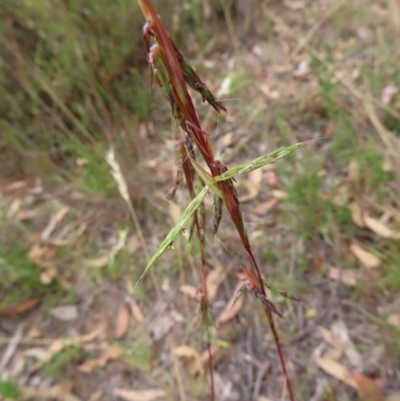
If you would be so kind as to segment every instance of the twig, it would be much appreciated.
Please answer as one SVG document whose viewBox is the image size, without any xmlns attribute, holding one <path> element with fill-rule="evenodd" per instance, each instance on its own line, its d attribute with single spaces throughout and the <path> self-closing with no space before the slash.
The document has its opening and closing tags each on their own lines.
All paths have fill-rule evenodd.
<svg viewBox="0 0 400 401">
<path fill-rule="evenodd" d="M 10 340 L 6 349 L 0 362 L 0 373 L 3 373 L 7 365 L 14 354 L 22 338 L 23 327 L 23 323 L 19 324 L 14 335 Z"/>
<path fill-rule="evenodd" d="M 265 374 L 270 366 L 269 362 L 267 361 L 260 366 L 258 371 L 254 386 L 254 388 L 252 396 L 252 400 L 256 401 L 257 400 L 259 399 L 260 389 L 261 391 L 262 380 Z"/>
</svg>

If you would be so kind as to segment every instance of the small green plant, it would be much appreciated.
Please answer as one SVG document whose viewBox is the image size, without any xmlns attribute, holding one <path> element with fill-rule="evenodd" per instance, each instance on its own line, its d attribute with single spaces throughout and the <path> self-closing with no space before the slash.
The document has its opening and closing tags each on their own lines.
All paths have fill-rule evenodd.
<svg viewBox="0 0 400 401">
<path fill-rule="evenodd" d="M 34 263 L 29 258 L 28 254 L 29 250 L 21 241 L 21 239 L 14 234 L 9 237 L 6 241 L 3 241 L 0 247 L 0 275 L 2 278 L 2 286 L 3 290 L 0 296 L 0 307 L 6 307 L 24 298 L 31 296 L 36 296 L 46 291 L 51 291 L 58 288 L 58 284 L 56 281 L 49 285 L 43 284 L 40 279 L 40 271 Z"/>
<path fill-rule="evenodd" d="M 17 399 L 19 396 L 19 392 L 18 387 L 15 386 L 12 382 L 5 380 L 0 380 L 0 396 L 5 398 L 8 399 Z"/>
<path fill-rule="evenodd" d="M 73 346 L 67 347 L 58 353 L 54 355 L 52 359 L 46 362 L 42 367 L 42 373 L 44 377 L 49 377 L 55 379 L 60 379 L 63 375 L 63 370 L 71 364 L 76 363 L 82 362 L 86 356 L 84 351 L 80 346 Z"/>
<path fill-rule="evenodd" d="M 181 136 L 178 142 L 179 157 L 178 167 L 182 172 L 189 194 L 192 200 L 147 265 L 137 284 L 141 282 L 149 270 L 180 234 L 189 231 L 191 236 L 196 237 L 199 244 L 200 273 L 201 283 L 200 307 L 206 338 L 209 360 L 209 366 L 211 394 L 211 400 L 215 400 L 213 373 L 213 364 L 211 348 L 210 321 L 208 306 L 206 278 L 205 227 L 206 214 L 204 198 L 211 193 L 214 198 L 214 214 L 213 235 L 217 233 L 222 214 L 222 207 L 225 206 L 240 238 L 250 263 L 244 270 L 246 278 L 243 289 L 247 289 L 261 302 L 271 328 L 283 370 L 290 399 L 295 400 L 286 368 L 274 320 L 274 314 L 281 316 L 279 312 L 267 298 L 264 283 L 259 266 L 254 256 L 245 227 L 239 202 L 233 182 L 236 177 L 287 157 L 305 143 L 300 143 L 276 151 L 258 158 L 250 162 L 229 168 L 214 157 L 214 150 L 210 141 L 210 137 L 202 128 L 193 103 L 188 91 L 187 85 L 200 94 L 204 102 L 205 101 L 219 113 L 226 111 L 225 107 L 215 97 L 184 58 L 166 32 L 158 15 L 148 0 L 137 0 L 146 21 L 143 31 L 148 60 L 152 75 L 152 85 L 159 84 L 171 106 L 172 115 L 180 128 Z M 197 161 L 198 153 L 206 164 L 208 171 Z"/>
</svg>

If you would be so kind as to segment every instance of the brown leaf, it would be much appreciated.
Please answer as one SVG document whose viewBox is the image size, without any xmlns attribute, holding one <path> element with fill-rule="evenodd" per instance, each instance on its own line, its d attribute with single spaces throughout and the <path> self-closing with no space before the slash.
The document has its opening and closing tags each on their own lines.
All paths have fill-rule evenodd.
<svg viewBox="0 0 400 401">
<path fill-rule="evenodd" d="M 9 208 L 6 214 L 6 216 L 8 219 L 12 219 L 18 212 L 19 211 L 22 204 L 22 200 L 19 198 L 15 198 L 17 199 L 14 199 Z"/>
<path fill-rule="evenodd" d="M 140 247 L 140 242 L 139 237 L 137 234 L 133 234 L 135 235 L 130 236 L 127 242 L 126 248 L 129 254 L 134 254 Z"/>
<path fill-rule="evenodd" d="M 91 268 L 97 268 L 99 269 L 107 265 L 109 261 L 110 257 L 109 258 L 109 253 L 94 259 L 87 259 L 83 260 L 83 264 L 88 267 Z"/>
<path fill-rule="evenodd" d="M 130 318 L 129 310 L 127 305 L 122 305 L 119 310 L 118 313 L 116 326 L 115 331 L 115 337 L 117 338 L 121 338 L 125 335 L 127 331 L 129 326 Z"/>
<path fill-rule="evenodd" d="M 239 282 L 236 287 L 233 295 L 217 319 L 218 323 L 223 323 L 228 321 L 237 315 L 243 306 L 244 302 L 244 298 L 243 295 L 238 298 L 237 299 L 237 294 L 240 289 L 243 285 L 243 283 Z"/>
<path fill-rule="evenodd" d="M 180 288 L 180 290 L 183 294 L 188 296 L 194 299 L 198 298 L 197 297 L 197 291 L 196 287 L 189 285 L 181 285 Z"/>
<path fill-rule="evenodd" d="M 83 342 L 89 342 L 94 340 L 98 338 L 104 338 L 107 331 L 107 325 L 104 320 L 100 322 L 100 323 L 95 329 L 88 333 L 80 336 L 80 340 Z"/>
<path fill-rule="evenodd" d="M 172 201 L 170 201 L 169 204 L 169 212 L 175 224 L 178 220 L 179 221 L 180 216 L 181 218 L 182 211 L 179 205 L 176 203 Z"/>
<path fill-rule="evenodd" d="M 351 212 L 353 222 L 357 225 L 357 226 L 362 228 L 366 226 L 363 217 L 363 215 L 361 207 L 356 202 L 352 202 L 348 206 Z"/>
<path fill-rule="evenodd" d="M 249 193 L 245 195 L 240 197 L 239 200 L 241 202 L 245 202 L 254 199 L 258 196 L 261 186 L 262 177 L 262 173 L 261 169 L 256 169 L 258 170 L 254 170 L 248 174 L 248 180 L 246 181 L 246 185 L 248 192 Z"/>
<path fill-rule="evenodd" d="M 287 199 L 289 196 L 289 194 L 285 191 L 277 189 L 271 191 L 274 198 L 276 198 L 280 200 L 283 199 Z"/>
<path fill-rule="evenodd" d="M 190 359 L 186 362 L 188 363 L 190 372 L 194 375 L 200 373 L 201 376 L 204 372 L 204 368 L 202 359 L 201 355 L 198 351 L 191 347 L 186 345 L 182 345 L 177 347 L 172 350 L 172 354 L 180 358 L 185 358 Z"/>
<path fill-rule="evenodd" d="M 10 316 L 12 315 L 24 313 L 29 311 L 36 307 L 39 303 L 40 303 L 41 299 L 40 297 L 36 298 L 33 298 L 22 302 L 16 305 L 4 307 L 0 310 L 0 315 L 3 316 Z"/>
<path fill-rule="evenodd" d="M 20 388 L 21 394 L 21 399 L 37 399 L 44 400 L 53 399 L 65 401 L 80 401 L 81 399 L 72 394 L 65 384 L 61 383 L 52 387 L 44 388 L 24 387 Z"/>
<path fill-rule="evenodd" d="M 179 346 L 172 349 L 172 354 L 179 357 L 192 358 L 199 358 L 200 356 L 199 352 L 193 348 L 189 346 L 185 345 L 181 345 L 183 346 Z"/>
<path fill-rule="evenodd" d="M 357 384 L 351 372 L 343 365 L 336 361 L 329 358 L 324 357 L 315 358 L 315 361 L 319 367 L 327 373 L 344 382 L 353 388 L 357 389 Z"/>
<path fill-rule="evenodd" d="M 375 382 L 361 374 L 357 372 L 353 372 L 352 375 L 354 382 L 355 380 L 357 391 L 359 396 L 362 401 L 383 401 L 384 399 L 383 393 L 383 389 Z"/>
<path fill-rule="evenodd" d="M 365 267 L 370 268 L 375 268 L 379 266 L 381 262 L 376 256 L 369 252 L 365 250 L 361 247 L 355 243 L 350 244 L 350 250 Z"/>
<path fill-rule="evenodd" d="M 348 179 L 351 181 L 356 181 L 359 177 L 359 165 L 357 160 L 353 159 L 352 159 L 349 164 L 348 169 Z"/>
<path fill-rule="evenodd" d="M 222 280 L 224 269 L 222 265 L 218 264 L 216 268 L 209 272 L 206 279 L 207 290 L 207 294 L 210 302 L 214 301 L 216 297 L 218 288 Z"/>
<path fill-rule="evenodd" d="M 103 367 L 107 364 L 109 360 L 113 359 L 117 359 L 123 354 L 123 350 L 119 347 L 111 345 L 107 348 L 99 358 L 95 359 L 91 359 L 86 361 L 78 367 L 78 371 L 85 373 L 90 373 L 97 367 Z"/>
<path fill-rule="evenodd" d="M 153 401 L 165 398 L 167 393 L 163 390 L 158 389 L 144 390 L 137 390 L 139 391 L 124 389 L 115 389 L 113 392 L 115 395 L 127 401 Z"/>
<path fill-rule="evenodd" d="M 40 279 L 41 283 L 46 285 L 50 284 L 57 275 L 57 269 L 53 266 L 51 266 L 47 268 L 40 273 Z"/>
<path fill-rule="evenodd" d="M 258 204 L 253 210 L 254 213 L 258 215 L 262 215 L 266 214 L 266 213 L 277 205 L 279 201 L 277 198 L 270 198 L 268 201 Z"/>
<path fill-rule="evenodd" d="M 266 173 L 266 183 L 273 188 L 275 188 L 275 190 L 278 186 L 278 178 L 276 172 L 273 170 L 268 170 Z"/>
<path fill-rule="evenodd" d="M 366 226 L 376 233 L 378 235 L 384 238 L 396 239 L 400 239 L 400 233 L 394 231 L 388 227 L 380 221 L 371 217 L 367 215 L 364 215 L 364 219 Z"/>
<path fill-rule="evenodd" d="M 387 322 L 392 325 L 399 327 L 400 327 L 400 314 L 392 314 L 387 318 Z"/>
<path fill-rule="evenodd" d="M 148 135 L 147 131 L 147 127 L 145 123 L 140 123 L 139 128 L 139 136 L 141 139 L 145 139 Z"/>
<path fill-rule="evenodd" d="M 340 268 L 334 267 L 330 267 L 328 274 L 328 277 L 336 281 L 340 281 L 350 286 L 355 286 L 357 282 L 360 278 L 360 275 L 356 272 L 352 270 L 338 269 Z"/>
<path fill-rule="evenodd" d="M 137 321 L 140 323 L 144 321 L 144 316 L 137 302 L 133 299 L 131 300 L 130 306 L 132 315 L 135 319 Z"/>
<path fill-rule="evenodd" d="M 7 185 L 3 190 L 5 192 L 10 192 L 19 190 L 25 188 L 28 184 L 28 182 L 24 180 L 20 180 L 22 181 L 16 181 L 12 183 Z"/>
<path fill-rule="evenodd" d="M 329 330 L 321 326 L 318 327 L 318 328 L 321 335 L 325 341 L 329 343 L 333 347 L 342 349 L 344 348 L 344 344 L 342 340 Z"/>
</svg>

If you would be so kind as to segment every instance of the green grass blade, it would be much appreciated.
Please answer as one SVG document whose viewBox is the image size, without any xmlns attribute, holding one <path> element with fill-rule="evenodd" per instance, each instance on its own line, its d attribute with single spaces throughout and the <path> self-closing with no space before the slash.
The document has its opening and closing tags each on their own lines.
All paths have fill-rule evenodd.
<svg viewBox="0 0 400 401">
<path fill-rule="evenodd" d="M 190 222 L 190 220 L 194 213 L 202 203 L 209 190 L 209 186 L 205 186 L 202 190 L 189 204 L 181 216 L 162 243 L 161 243 L 151 259 L 147 265 L 144 271 L 136 284 L 135 283 L 134 289 L 140 284 L 148 272 L 149 270 L 162 255 L 171 245 L 178 235 L 182 233 Z"/>
<path fill-rule="evenodd" d="M 232 167 L 219 176 L 213 178 L 215 182 L 231 179 L 238 175 L 248 173 L 252 171 L 260 168 L 267 164 L 271 164 L 277 161 L 289 156 L 299 148 L 310 142 L 309 141 L 299 143 L 283 148 L 277 150 L 262 156 L 250 162 L 245 163 Z"/>
</svg>

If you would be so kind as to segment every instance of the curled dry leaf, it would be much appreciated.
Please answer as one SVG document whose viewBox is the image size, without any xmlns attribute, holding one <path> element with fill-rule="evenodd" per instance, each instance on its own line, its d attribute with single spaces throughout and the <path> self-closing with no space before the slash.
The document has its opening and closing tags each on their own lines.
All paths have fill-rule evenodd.
<svg viewBox="0 0 400 401">
<path fill-rule="evenodd" d="M 378 235 L 384 238 L 393 239 L 400 239 L 400 233 L 394 231 L 388 227 L 380 221 L 367 215 L 364 215 L 364 221 L 367 227 Z"/>
<path fill-rule="evenodd" d="M 330 267 L 328 274 L 328 277 L 336 281 L 340 281 L 350 286 L 355 286 L 357 282 L 360 278 L 360 276 L 358 272 L 351 270 L 340 269 L 336 267 Z"/>
<path fill-rule="evenodd" d="M 387 322 L 392 325 L 398 327 L 400 327 L 400 314 L 393 314 L 388 317 Z"/>
<path fill-rule="evenodd" d="M 273 170 L 268 170 L 266 173 L 266 183 L 273 188 L 277 188 L 278 184 L 278 178 L 276 172 Z"/>
<path fill-rule="evenodd" d="M 52 387 L 44 388 L 24 387 L 20 388 L 21 395 L 21 399 L 36 399 L 45 400 L 52 399 L 66 401 L 80 401 L 81 399 L 77 397 L 70 392 L 71 386 L 68 381 L 63 383 L 59 384 Z"/>
<path fill-rule="evenodd" d="M 94 259 L 85 259 L 83 262 L 84 265 L 90 268 L 97 268 L 99 269 L 107 265 L 109 261 L 109 255 L 108 253 L 104 255 Z"/>
<path fill-rule="evenodd" d="M 180 288 L 180 290 L 183 294 L 188 296 L 194 299 L 198 298 L 197 297 L 197 291 L 196 287 L 189 285 L 181 285 Z"/>
<path fill-rule="evenodd" d="M 356 384 L 356 388 L 360 399 L 368 401 L 368 400 L 375 401 L 384 401 L 383 390 L 382 386 L 379 386 L 378 383 L 357 372 L 352 372 L 353 379 Z"/>
<path fill-rule="evenodd" d="M 31 261 L 37 264 L 43 264 L 44 261 L 47 260 L 51 259 L 51 256 L 54 256 L 54 247 L 47 245 L 42 246 L 39 244 L 34 244 L 30 249 L 28 253 L 28 256 Z"/>
<path fill-rule="evenodd" d="M 218 288 L 223 279 L 224 269 L 222 265 L 218 264 L 216 268 L 209 272 L 206 279 L 207 290 L 207 294 L 210 302 L 214 301 L 216 297 Z"/>
<path fill-rule="evenodd" d="M 356 181 L 359 177 L 359 165 L 357 161 L 358 160 L 352 159 L 349 164 L 348 169 L 348 179 L 351 181 Z"/>
<path fill-rule="evenodd" d="M 103 367 L 107 364 L 109 360 L 114 359 L 118 359 L 122 354 L 123 356 L 123 351 L 120 347 L 111 345 L 105 350 L 99 358 L 95 359 L 91 359 L 86 361 L 78 367 L 78 371 L 85 373 L 90 373 L 97 367 Z"/>
<path fill-rule="evenodd" d="M 344 348 L 344 344 L 342 340 L 337 336 L 329 330 L 321 326 L 318 327 L 318 328 L 321 335 L 324 340 L 332 346 L 336 348 Z"/>
<path fill-rule="evenodd" d="M 98 338 L 104 338 L 106 334 L 107 330 L 107 325 L 105 321 L 106 320 L 102 320 L 95 329 L 90 332 L 79 337 L 81 342 L 89 342 L 94 340 Z"/>
<path fill-rule="evenodd" d="M 356 202 L 352 202 L 348 206 L 351 212 L 353 222 L 357 225 L 357 226 L 362 228 L 366 226 L 363 217 L 363 215 L 361 207 Z"/>
<path fill-rule="evenodd" d="M 315 358 L 315 361 L 319 367 L 327 373 L 344 382 L 353 388 L 357 389 L 357 384 L 348 368 L 336 361 L 329 358 L 324 357 Z"/>
<path fill-rule="evenodd" d="M 285 191 L 277 189 L 273 190 L 272 191 L 272 195 L 276 198 L 280 200 L 281 199 L 287 199 L 289 196 L 289 194 Z"/>
<path fill-rule="evenodd" d="M 266 213 L 277 205 L 279 201 L 278 199 L 273 197 L 267 201 L 257 205 L 253 210 L 254 213 L 261 216 L 266 214 Z"/>
<path fill-rule="evenodd" d="M 132 235 L 128 239 L 126 247 L 129 254 L 134 254 L 140 247 L 140 243 L 139 236 L 136 234 Z"/>
<path fill-rule="evenodd" d="M 380 259 L 371 253 L 365 250 L 361 247 L 355 243 L 350 244 L 350 250 L 365 267 L 370 268 L 375 268 L 379 266 L 381 262 Z"/>
<path fill-rule="evenodd" d="M 153 401 L 166 398 L 166 394 L 164 390 L 157 389 L 145 390 L 137 390 L 139 391 L 124 389 L 114 389 L 113 394 L 127 401 Z"/>
<path fill-rule="evenodd" d="M 191 347 L 186 345 L 182 345 L 177 347 L 172 350 L 172 354 L 180 358 L 186 358 L 190 359 L 189 364 L 189 369 L 192 374 L 200 373 L 202 376 L 204 372 L 204 367 L 201 355 L 198 351 Z"/>
<path fill-rule="evenodd" d="M 176 203 L 172 201 L 170 201 L 169 204 L 169 212 L 175 224 L 177 222 L 182 214 L 182 211 L 179 205 Z"/>
<path fill-rule="evenodd" d="M 28 186 L 28 182 L 25 180 L 19 180 L 21 181 L 16 181 L 10 184 L 6 185 L 3 191 L 5 192 L 5 193 L 19 190 L 24 188 Z"/>
<path fill-rule="evenodd" d="M 48 267 L 40 273 L 40 281 L 41 283 L 46 285 L 50 284 L 57 275 L 57 269 L 54 267 L 56 266 L 50 266 Z"/>
<path fill-rule="evenodd" d="M 20 209 L 22 204 L 22 200 L 19 198 L 17 198 L 13 200 L 6 214 L 6 216 L 8 219 L 12 219 L 17 214 Z"/>
<path fill-rule="evenodd" d="M 140 323 L 144 321 L 144 315 L 142 311 L 137 302 L 133 299 L 132 299 L 130 303 L 130 307 L 132 315 L 136 321 L 137 321 Z"/>
<path fill-rule="evenodd" d="M 127 305 L 122 305 L 119 309 L 117 319 L 115 331 L 115 337 L 117 338 L 121 338 L 125 335 L 127 331 L 129 326 L 130 318 L 129 310 Z"/>
<path fill-rule="evenodd" d="M 237 315 L 242 308 L 244 303 L 244 298 L 245 297 L 241 296 L 237 299 L 237 294 L 243 285 L 243 283 L 239 282 L 236 287 L 233 295 L 217 319 L 218 322 L 221 323 L 227 322 Z"/>
<path fill-rule="evenodd" d="M 251 171 L 248 175 L 248 180 L 246 181 L 246 185 L 248 192 L 249 193 L 245 195 L 240 197 L 239 200 L 241 202 L 245 202 L 254 199 L 258 196 L 261 187 L 262 175 L 262 170 L 260 169 L 259 169 Z"/>
<path fill-rule="evenodd" d="M 186 345 L 181 345 L 183 346 L 179 346 L 172 349 L 172 354 L 179 357 L 192 358 L 192 357 L 196 358 L 200 358 L 200 355 L 198 351 L 191 347 Z"/>
<path fill-rule="evenodd" d="M 29 311 L 36 307 L 40 302 L 41 298 L 37 297 L 39 298 L 32 298 L 15 305 L 4 307 L 0 309 L 0 316 L 10 316 L 12 315 L 24 313 Z"/>
</svg>

